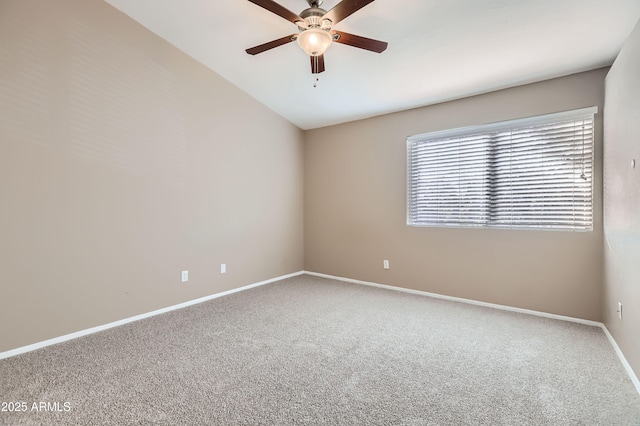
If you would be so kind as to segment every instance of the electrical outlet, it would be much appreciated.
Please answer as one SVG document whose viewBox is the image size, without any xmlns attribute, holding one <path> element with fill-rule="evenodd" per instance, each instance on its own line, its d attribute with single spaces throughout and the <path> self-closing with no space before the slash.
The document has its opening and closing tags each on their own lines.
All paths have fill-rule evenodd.
<svg viewBox="0 0 640 426">
<path fill-rule="evenodd" d="M 224 263 L 220 265 L 220 273 L 222 274 L 226 273 L 226 263 L 225 265 Z"/>
<path fill-rule="evenodd" d="M 181 282 L 187 282 L 188 280 L 188 270 L 186 270 L 181 272 Z"/>
<path fill-rule="evenodd" d="M 622 303 L 620 302 L 618 302 L 618 307 L 617 311 L 619 320 L 622 320 Z"/>
<path fill-rule="evenodd" d="M 389 264 L 389 260 L 383 260 L 383 267 L 384 269 L 388 269 L 390 268 Z"/>
</svg>

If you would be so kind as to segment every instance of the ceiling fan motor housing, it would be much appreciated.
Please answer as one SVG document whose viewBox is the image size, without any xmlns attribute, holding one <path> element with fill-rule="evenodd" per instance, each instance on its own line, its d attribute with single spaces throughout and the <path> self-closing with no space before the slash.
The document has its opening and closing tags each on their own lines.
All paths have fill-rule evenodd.
<svg viewBox="0 0 640 426">
<path fill-rule="evenodd" d="M 300 26 L 298 26 L 300 30 L 304 30 L 308 28 L 319 28 L 328 31 L 331 29 L 332 22 L 328 19 L 322 19 L 323 16 L 327 14 L 327 11 L 318 7 L 311 7 L 301 12 L 299 16 L 304 19 L 307 26 L 307 28 Z"/>
</svg>

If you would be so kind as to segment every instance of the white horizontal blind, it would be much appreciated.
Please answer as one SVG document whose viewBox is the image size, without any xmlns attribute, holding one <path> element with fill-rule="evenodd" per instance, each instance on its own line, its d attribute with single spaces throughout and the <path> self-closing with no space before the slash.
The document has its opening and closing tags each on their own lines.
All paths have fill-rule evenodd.
<svg viewBox="0 0 640 426">
<path fill-rule="evenodd" d="M 448 131 L 412 136 L 407 139 L 408 173 L 408 199 L 407 224 L 415 226 L 451 226 L 582 230 L 592 230 L 593 122 L 596 107 L 580 110 Z"/>
</svg>

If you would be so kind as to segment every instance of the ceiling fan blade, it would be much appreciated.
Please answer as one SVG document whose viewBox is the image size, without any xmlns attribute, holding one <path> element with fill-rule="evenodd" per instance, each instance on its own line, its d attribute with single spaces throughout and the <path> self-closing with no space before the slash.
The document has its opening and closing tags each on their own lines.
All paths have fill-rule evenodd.
<svg viewBox="0 0 640 426">
<path fill-rule="evenodd" d="M 334 25 L 357 11 L 375 0 L 343 0 L 324 15 L 322 19 L 330 19 Z"/>
<path fill-rule="evenodd" d="M 382 53 L 387 47 L 389 43 L 381 41 L 360 36 L 342 32 L 340 31 L 332 30 L 330 34 L 337 34 L 339 37 L 336 39 L 334 36 L 334 41 L 336 42 L 371 51 L 378 53 Z"/>
<path fill-rule="evenodd" d="M 311 66 L 312 74 L 317 74 L 321 73 L 325 71 L 324 56 L 322 55 L 318 55 L 320 56 L 310 56 L 311 62 Z"/>
<path fill-rule="evenodd" d="M 262 44 L 245 50 L 248 54 L 255 55 L 274 48 L 288 43 L 295 39 L 296 34 L 293 34 Z"/>
<path fill-rule="evenodd" d="M 248 0 L 251 2 L 279 16 L 295 24 L 300 23 L 304 23 L 304 21 L 301 17 L 277 3 L 272 0 Z"/>
</svg>

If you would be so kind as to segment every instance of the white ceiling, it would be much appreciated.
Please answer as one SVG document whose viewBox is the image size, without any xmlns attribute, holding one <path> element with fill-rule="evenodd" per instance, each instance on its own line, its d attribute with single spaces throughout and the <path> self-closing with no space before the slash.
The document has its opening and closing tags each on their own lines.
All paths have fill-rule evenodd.
<svg viewBox="0 0 640 426">
<path fill-rule="evenodd" d="M 245 53 L 244 49 L 297 32 L 295 25 L 246 0 L 105 0 L 302 129 L 310 129 L 430 104 L 598 68 L 610 65 L 640 17 L 640 0 L 377 0 L 337 24 L 334 29 L 389 42 L 388 50 L 379 54 L 335 43 L 325 53 L 326 72 L 320 74 L 319 86 L 314 89 L 309 59 L 294 42 L 254 56 Z M 299 13 L 308 6 L 305 0 L 275 0 L 291 11 Z M 329 11 L 340 0 L 325 0 L 323 8 Z"/>
</svg>

